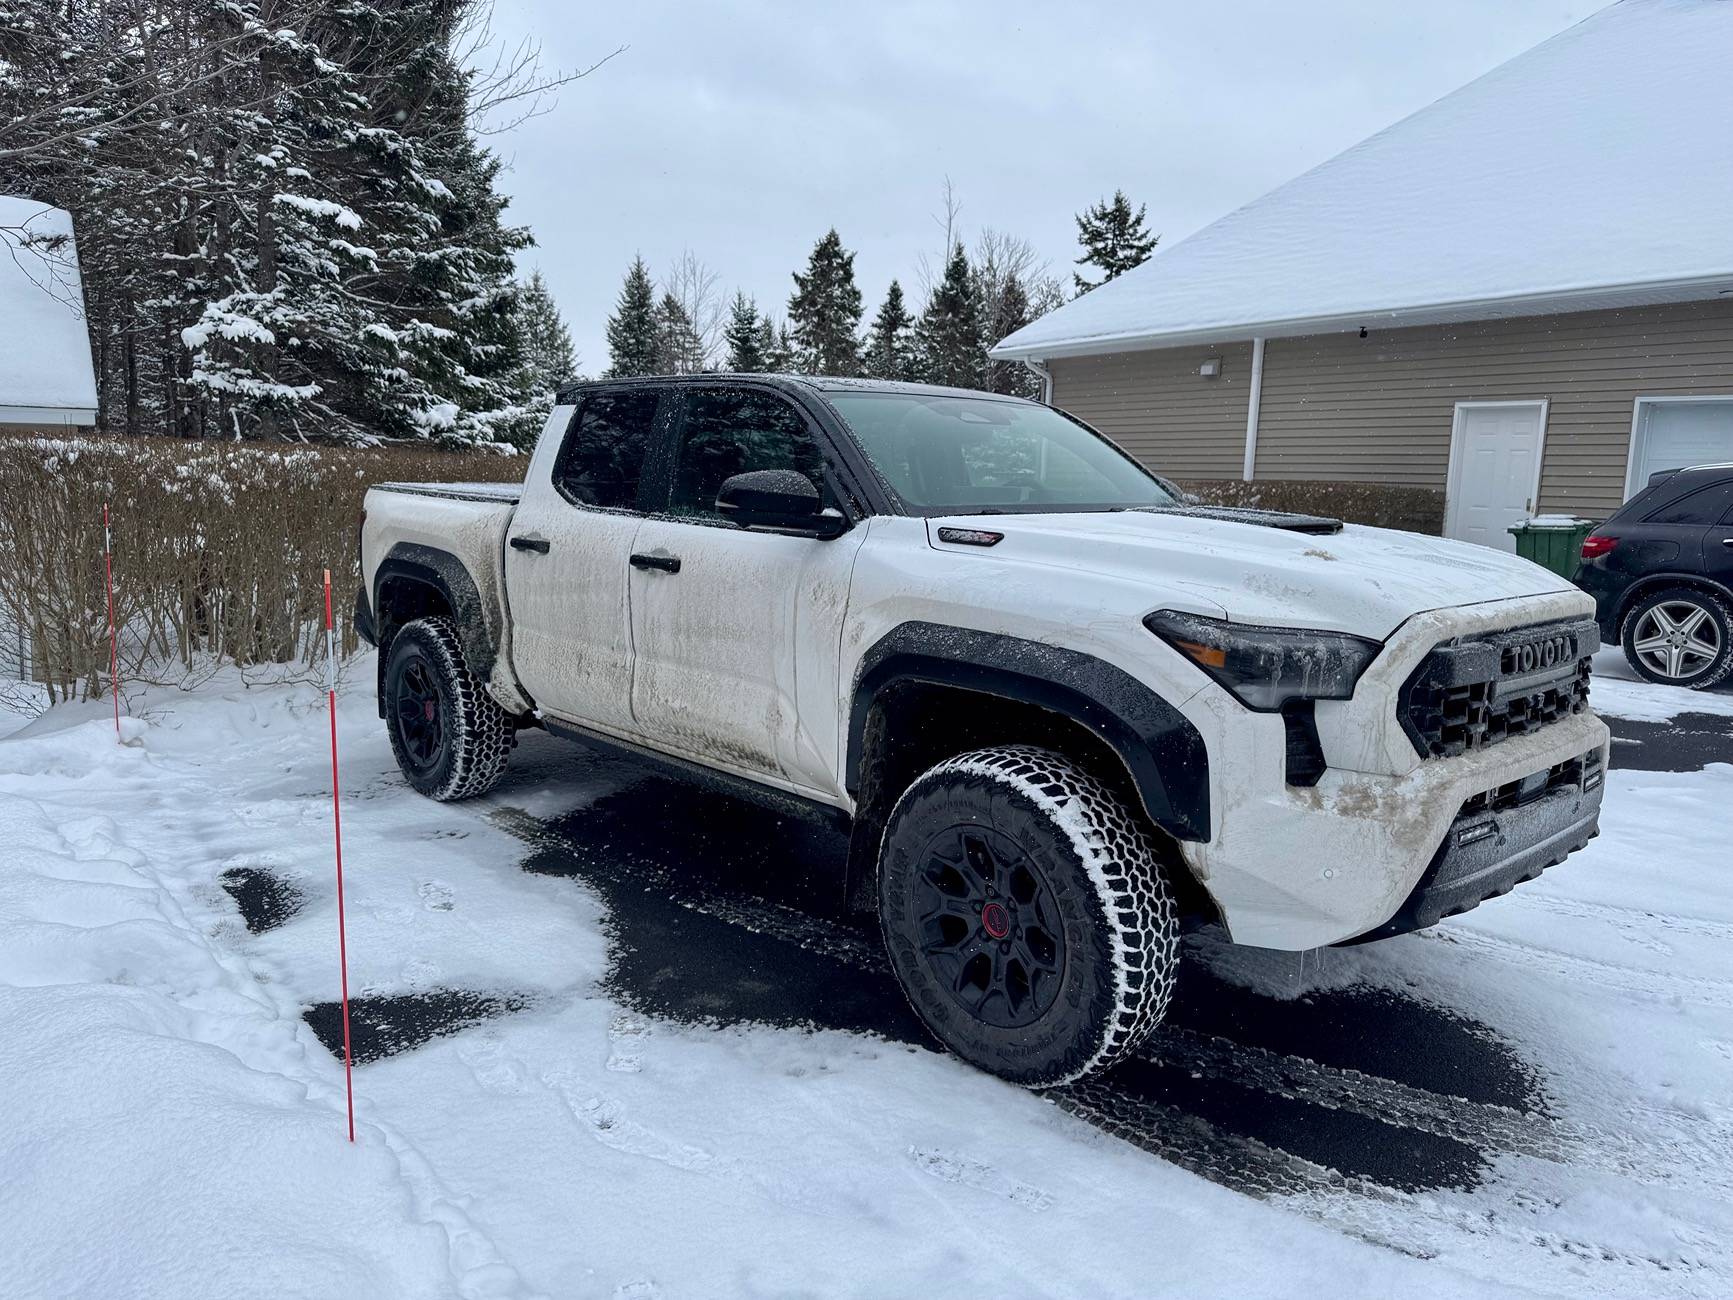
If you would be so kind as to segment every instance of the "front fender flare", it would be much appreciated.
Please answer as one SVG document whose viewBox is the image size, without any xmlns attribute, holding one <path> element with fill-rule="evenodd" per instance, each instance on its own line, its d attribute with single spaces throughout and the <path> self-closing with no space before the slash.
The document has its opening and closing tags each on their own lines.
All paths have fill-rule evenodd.
<svg viewBox="0 0 1733 1300">
<path fill-rule="evenodd" d="M 1080 723 L 1112 749 L 1126 767 L 1150 820 L 1177 840 L 1206 841 L 1211 838 L 1208 757 L 1201 733 L 1171 704 L 1119 667 L 1078 651 L 1005 635 L 913 621 L 897 625 L 866 652 L 857 671 L 849 724 L 845 779 L 850 794 L 859 797 L 867 721 L 875 697 L 891 683 L 913 680 L 955 686 L 1034 704 Z"/>
</svg>

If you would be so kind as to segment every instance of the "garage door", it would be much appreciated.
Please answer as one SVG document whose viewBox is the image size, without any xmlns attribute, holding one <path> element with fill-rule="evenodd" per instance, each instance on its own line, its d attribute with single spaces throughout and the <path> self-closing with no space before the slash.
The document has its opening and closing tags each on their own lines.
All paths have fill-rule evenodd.
<svg viewBox="0 0 1733 1300">
<path fill-rule="evenodd" d="M 1708 463 L 1733 463 L 1733 396 L 1687 400 L 1639 399 L 1634 432 L 1635 440 L 1626 492 L 1627 498 L 1645 485 L 1654 472 Z"/>
</svg>

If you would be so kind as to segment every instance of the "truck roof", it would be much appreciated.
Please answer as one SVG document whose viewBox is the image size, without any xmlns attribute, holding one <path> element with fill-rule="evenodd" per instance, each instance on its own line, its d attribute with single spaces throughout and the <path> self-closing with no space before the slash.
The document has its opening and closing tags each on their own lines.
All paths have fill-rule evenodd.
<svg viewBox="0 0 1733 1300">
<path fill-rule="evenodd" d="M 1010 402 L 1027 402 L 1023 398 L 968 389 L 920 383 L 851 377 L 729 372 L 576 381 L 560 386 L 556 399 L 559 404 L 570 404 L 584 391 L 598 388 L 751 382 L 789 390 L 799 389 L 822 392 L 862 392 L 959 397 Z"/>
</svg>

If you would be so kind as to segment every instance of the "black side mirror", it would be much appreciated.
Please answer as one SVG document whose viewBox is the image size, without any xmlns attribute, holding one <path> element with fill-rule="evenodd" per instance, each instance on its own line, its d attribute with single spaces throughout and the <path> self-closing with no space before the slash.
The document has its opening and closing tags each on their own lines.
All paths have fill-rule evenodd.
<svg viewBox="0 0 1733 1300">
<path fill-rule="evenodd" d="M 737 474 L 723 481 L 714 504 L 718 515 L 745 528 L 800 534 L 825 539 L 837 536 L 847 528 L 847 522 L 838 510 L 823 508 L 819 490 L 806 476 L 794 470 L 770 469 Z"/>
</svg>

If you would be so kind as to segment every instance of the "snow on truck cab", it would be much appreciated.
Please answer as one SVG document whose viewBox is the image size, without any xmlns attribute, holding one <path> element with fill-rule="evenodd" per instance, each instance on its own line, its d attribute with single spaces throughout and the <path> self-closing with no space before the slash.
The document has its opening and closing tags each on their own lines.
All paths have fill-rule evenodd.
<svg viewBox="0 0 1733 1300">
<path fill-rule="evenodd" d="M 1174 984 L 1182 917 L 1218 922 L 1234 942 L 1290 950 L 1381 938 L 1434 924 L 1540 874 L 1596 835 L 1609 732 L 1587 708 L 1589 660 L 1600 642 L 1591 599 L 1542 568 L 1486 548 L 1312 517 L 1188 504 L 1104 437 L 1056 409 L 1016 398 L 908 384 L 749 375 L 592 382 L 562 390 L 521 486 L 382 483 L 367 494 L 357 624 L 379 648 L 378 703 L 408 782 L 438 800 L 481 794 L 499 778 L 516 730 L 530 728 L 626 750 L 739 792 L 840 821 L 850 834 L 839 886 L 850 906 L 877 910 L 894 974 L 934 1037 L 972 1063 L 1032 1087 L 1076 1079 L 1128 1053 L 1161 1019 Z"/>
</svg>

